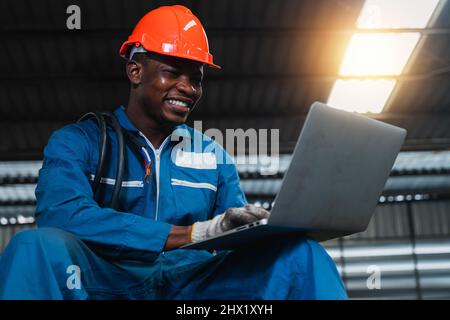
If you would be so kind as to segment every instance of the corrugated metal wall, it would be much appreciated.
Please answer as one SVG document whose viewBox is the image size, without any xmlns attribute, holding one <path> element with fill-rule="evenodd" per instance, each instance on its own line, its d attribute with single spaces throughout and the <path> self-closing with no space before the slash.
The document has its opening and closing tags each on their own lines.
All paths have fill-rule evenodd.
<svg viewBox="0 0 450 320">
<path fill-rule="evenodd" d="M 386 204 L 379 205 L 373 218 L 366 231 L 340 239 L 327 242 L 325 246 L 338 265 L 340 271 L 351 298 L 360 299 L 380 298 L 385 299 L 450 299 L 450 201 L 446 200 L 439 201 L 423 201 Z M 371 281 L 378 270 L 379 272 L 380 288 L 373 287 Z"/>
</svg>

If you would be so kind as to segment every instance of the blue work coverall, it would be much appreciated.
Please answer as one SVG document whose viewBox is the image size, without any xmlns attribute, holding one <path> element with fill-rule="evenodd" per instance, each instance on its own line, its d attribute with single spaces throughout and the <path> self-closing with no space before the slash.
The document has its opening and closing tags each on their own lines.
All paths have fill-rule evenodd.
<svg viewBox="0 0 450 320">
<path fill-rule="evenodd" d="M 237 250 L 212 253 L 208 251 L 179 249 L 164 252 L 163 248 L 172 225 L 188 226 L 195 222 L 210 219 L 231 207 L 241 207 L 246 204 L 235 165 L 227 162 L 230 158 L 217 143 L 186 125 L 176 126 L 180 141 L 172 141 L 170 135 L 157 150 L 129 120 L 122 106 L 114 112 L 122 127 L 146 145 L 146 150 L 151 158 L 151 175 L 145 179 L 144 158 L 133 146 L 126 145 L 127 159 L 118 211 L 108 208 L 115 180 L 117 139 L 114 131 L 109 127 L 110 151 L 109 164 L 101 180 L 97 203 L 94 199 L 92 184 L 98 161 L 99 128 L 93 119 L 66 126 L 53 134 L 44 151 L 44 160 L 36 190 L 37 202 L 36 219 L 39 228 L 20 232 L 12 239 L 0 258 L 0 299 L 337 299 L 346 298 L 346 292 L 335 265 L 322 246 L 315 241 L 303 238 L 275 239 Z M 221 161 L 203 166 L 191 161 L 172 159 L 172 149 L 185 139 L 192 139 L 196 133 L 202 137 L 200 152 L 190 145 L 195 154 L 213 153 Z"/>
</svg>

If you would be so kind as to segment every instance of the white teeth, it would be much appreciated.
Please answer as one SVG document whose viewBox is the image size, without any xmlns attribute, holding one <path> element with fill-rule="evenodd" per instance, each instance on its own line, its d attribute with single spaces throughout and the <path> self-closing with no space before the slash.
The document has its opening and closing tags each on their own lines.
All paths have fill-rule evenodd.
<svg viewBox="0 0 450 320">
<path fill-rule="evenodd" d="M 174 100 L 172 99 L 167 101 L 170 101 L 168 102 L 174 105 L 186 107 L 188 107 L 188 103 L 178 100 Z"/>
</svg>

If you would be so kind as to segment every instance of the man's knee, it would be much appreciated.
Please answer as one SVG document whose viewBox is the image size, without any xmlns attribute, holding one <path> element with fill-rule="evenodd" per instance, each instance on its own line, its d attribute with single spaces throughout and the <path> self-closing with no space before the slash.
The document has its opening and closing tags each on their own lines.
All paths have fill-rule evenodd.
<svg viewBox="0 0 450 320">
<path fill-rule="evenodd" d="M 27 245 L 49 247 L 55 248 L 58 247 L 72 247 L 79 244 L 80 240 L 78 239 L 72 234 L 57 228 L 36 228 L 38 229 L 33 229 L 22 231 L 18 233 L 13 237 L 7 247 L 19 247 L 22 245 Z"/>
<path fill-rule="evenodd" d="M 280 240 L 278 243 L 280 251 L 287 252 L 309 252 L 313 250 L 318 250 L 323 249 L 321 245 L 315 241 L 315 240 L 303 237 L 298 237 L 288 236 L 285 238 Z"/>
<path fill-rule="evenodd" d="M 280 249 L 280 254 L 289 260 L 293 259 L 294 261 L 299 262 L 306 264 L 310 263 L 314 260 L 329 261 L 331 264 L 332 260 L 322 245 L 315 240 L 308 238 L 300 237 L 302 238 L 292 238 L 288 239 L 283 243 Z"/>
</svg>

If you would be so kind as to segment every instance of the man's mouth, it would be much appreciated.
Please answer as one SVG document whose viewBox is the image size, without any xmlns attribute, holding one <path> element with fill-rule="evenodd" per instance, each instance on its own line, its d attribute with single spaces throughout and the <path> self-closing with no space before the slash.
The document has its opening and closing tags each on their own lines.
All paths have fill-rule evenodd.
<svg viewBox="0 0 450 320">
<path fill-rule="evenodd" d="M 169 108 L 178 113 L 185 113 L 189 112 L 190 108 L 191 108 L 192 104 L 185 101 L 183 101 L 175 99 L 167 99 L 165 102 L 168 104 Z"/>
</svg>

